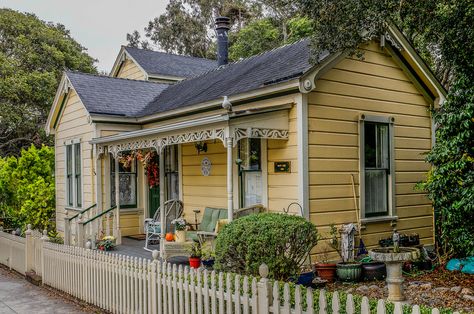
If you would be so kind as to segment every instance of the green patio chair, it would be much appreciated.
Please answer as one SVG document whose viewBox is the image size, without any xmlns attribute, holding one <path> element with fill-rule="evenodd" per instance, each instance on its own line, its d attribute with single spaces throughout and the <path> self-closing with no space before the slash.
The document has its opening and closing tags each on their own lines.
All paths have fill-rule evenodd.
<svg viewBox="0 0 474 314">
<path fill-rule="evenodd" d="M 194 241 L 202 241 L 203 237 L 209 237 L 213 238 L 218 234 L 214 232 L 218 221 L 222 219 L 227 219 L 228 217 L 227 213 L 227 209 L 221 208 L 214 208 L 206 207 L 200 224 L 197 231 L 187 231 L 187 237 Z"/>
</svg>

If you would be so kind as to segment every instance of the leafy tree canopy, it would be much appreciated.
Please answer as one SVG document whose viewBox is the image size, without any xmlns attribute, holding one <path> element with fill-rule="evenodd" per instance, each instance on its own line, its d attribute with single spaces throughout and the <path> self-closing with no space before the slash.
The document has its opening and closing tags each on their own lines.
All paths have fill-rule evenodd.
<svg viewBox="0 0 474 314">
<path fill-rule="evenodd" d="M 305 17 L 296 17 L 288 20 L 286 29 L 287 33 L 284 35 L 281 28 L 270 18 L 261 19 L 250 22 L 237 33 L 232 33 L 230 37 L 230 41 L 232 44 L 230 47 L 229 56 L 231 60 L 237 60 L 240 58 L 246 58 L 277 47 L 281 45 L 285 42 L 290 43 L 294 42 L 306 37 L 309 37 L 312 32 L 312 21 Z M 285 35 L 287 39 L 283 39 Z"/>
<path fill-rule="evenodd" d="M 51 143 L 44 133 L 43 128 L 63 70 L 68 69 L 92 73 L 96 73 L 95 60 L 86 54 L 86 49 L 74 40 L 67 29 L 61 24 L 46 23 L 32 14 L 22 13 L 8 9 L 0 9 L 0 156 L 11 155 L 18 155 L 21 149 L 32 144 Z"/>
<path fill-rule="evenodd" d="M 217 16 L 228 16 L 231 21 L 230 39 L 231 53 L 231 59 L 236 60 L 240 58 L 247 57 L 301 38 L 308 34 L 310 20 L 306 18 L 299 18 L 301 12 L 296 2 L 287 0 L 253 0 L 249 1 L 239 0 L 171 0 L 166 9 L 165 13 L 152 20 L 145 29 L 145 39 L 142 39 L 138 30 L 126 35 L 130 46 L 148 49 L 156 48 L 168 52 L 207 58 L 215 58 L 216 50 L 214 30 L 214 21 Z M 232 50 L 233 45 L 237 46 Z"/>
</svg>

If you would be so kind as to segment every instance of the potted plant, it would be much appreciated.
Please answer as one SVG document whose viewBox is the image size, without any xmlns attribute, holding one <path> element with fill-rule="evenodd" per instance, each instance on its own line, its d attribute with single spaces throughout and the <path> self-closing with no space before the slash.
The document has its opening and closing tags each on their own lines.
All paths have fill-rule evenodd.
<svg viewBox="0 0 474 314">
<path fill-rule="evenodd" d="M 191 268 L 195 268 L 195 269 L 199 268 L 201 264 L 202 250 L 201 244 L 198 242 L 193 242 L 193 243 L 189 248 L 189 255 L 190 253 L 189 259 L 189 263 Z"/>
<path fill-rule="evenodd" d="M 296 282 L 296 284 L 298 284 L 302 285 L 306 287 L 310 287 L 312 284 L 313 280 L 315 276 L 314 271 L 312 270 L 310 265 L 303 265 L 301 268 L 301 270 Z"/>
<path fill-rule="evenodd" d="M 215 253 L 211 246 L 212 245 L 206 245 L 204 248 L 203 246 L 201 252 L 202 254 L 201 259 L 203 266 L 207 269 L 212 269 L 214 264 L 215 258 Z"/>
<path fill-rule="evenodd" d="M 171 222 L 175 227 L 175 241 L 181 243 L 185 242 L 186 240 L 186 230 L 187 226 L 186 221 L 184 218 L 178 218 L 171 221 Z"/>
<path fill-rule="evenodd" d="M 111 236 L 104 236 L 97 244 L 97 248 L 100 250 L 105 251 L 109 251 L 114 249 L 116 245 L 115 242 L 116 241 L 115 237 Z"/>
<path fill-rule="evenodd" d="M 344 281 L 358 281 L 361 276 L 362 268 L 362 264 L 353 260 L 345 260 L 343 255 L 341 251 L 341 248 L 338 237 L 339 230 L 338 230 L 333 223 L 330 227 L 331 240 L 330 241 L 331 246 L 336 250 L 341 258 L 342 262 L 336 263 L 336 270 L 338 278 Z"/>
<path fill-rule="evenodd" d="M 316 271 L 318 276 L 323 280 L 327 280 L 328 282 L 332 282 L 335 280 L 336 274 L 336 270 L 337 268 L 336 263 L 333 263 L 329 262 L 328 255 L 329 248 L 326 244 L 325 246 L 323 246 L 321 257 L 322 255 L 322 260 L 314 265 L 315 271 Z"/>
</svg>

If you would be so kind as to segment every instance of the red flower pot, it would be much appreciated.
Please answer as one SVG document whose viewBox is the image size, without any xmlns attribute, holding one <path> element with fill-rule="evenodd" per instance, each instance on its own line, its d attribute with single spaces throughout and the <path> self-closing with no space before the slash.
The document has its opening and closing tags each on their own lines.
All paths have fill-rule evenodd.
<svg viewBox="0 0 474 314">
<path fill-rule="evenodd" d="M 189 259 L 189 263 L 191 268 L 196 268 L 196 269 L 200 267 L 201 263 L 201 258 L 191 257 Z"/>
<path fill-rule="evenodd" d="M 316 265 L 315 263 L 315 268 L 320 278 L 329 282 L 333 282 L 335 280 L 336 274 L 336 264 L 334 263 L 317 263 Z"/>
</svg>

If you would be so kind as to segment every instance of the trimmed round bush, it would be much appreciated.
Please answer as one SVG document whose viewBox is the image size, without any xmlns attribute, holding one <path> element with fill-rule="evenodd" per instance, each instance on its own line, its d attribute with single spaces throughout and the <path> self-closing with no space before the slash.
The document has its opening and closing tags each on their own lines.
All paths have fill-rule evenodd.
<svg viewBox="0 0 474 314">
<path fill-rule="evenodd" d="M 269 267 L 269 277 L 278 280 L 286 280 L 297 275 L 307 255 L 318 242 L 318 235 L 316 226 L 301 217 L 284 214 L 272 213 L 262 213 L 247 216 L 237 219 L 223 228 L 216 238 L 216 253 L 215 266 L 217 270 L 257 276 L 259 267 L 263 262 Z"/>
</svg>

